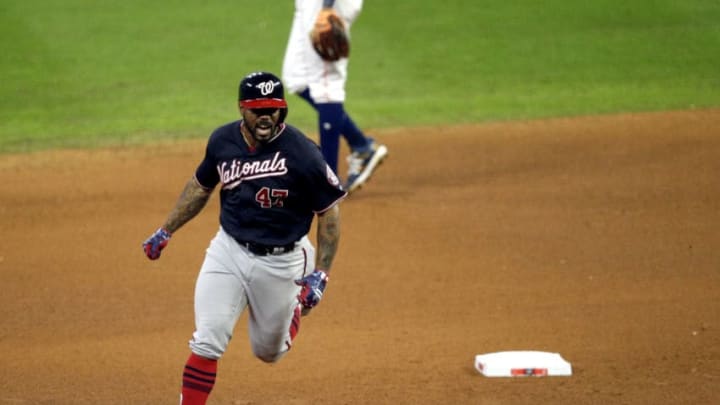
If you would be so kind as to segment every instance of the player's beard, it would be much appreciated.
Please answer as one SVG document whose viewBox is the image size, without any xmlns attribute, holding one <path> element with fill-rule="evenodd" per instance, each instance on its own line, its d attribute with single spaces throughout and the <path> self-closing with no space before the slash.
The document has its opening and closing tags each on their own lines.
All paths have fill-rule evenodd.
<svg viewBox="0 0 720 405">
<path fill-rule="evenodd" d="M 247 126 L 247 128 L 250 133 L 255 140 L 260 143 L 265 143 L 271 139 L 275 134 L 277 129 L 277 125 L 272 119 L 263 117 L 259 119 L 255 122 L 253 127 Z"/>
</svg>

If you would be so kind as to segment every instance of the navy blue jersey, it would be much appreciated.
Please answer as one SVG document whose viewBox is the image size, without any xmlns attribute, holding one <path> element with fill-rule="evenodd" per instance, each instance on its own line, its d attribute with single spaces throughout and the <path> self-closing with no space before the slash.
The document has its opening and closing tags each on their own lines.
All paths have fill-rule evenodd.
<svg viewBox="0 0 720 405">
<path fill-rule="evenodd" d="M 237 240 L 275 246 L 285 245 L 297 241 L 309 232 L 314 215 L 326 211 L 347 195 L 335 174 L 322 157 L 319 147 L 296 128 L 282 123 L 280 132 L 271 140 L 253 150 L 246 143 L 240 131 L 241 121 L 234 121 L 215 130 L 209 138 L 204 159 L 197 168 L 195 175 L 198 182 L 209 190 L 221 183 L 220 198 L 221 209 L 220 223 L 224 230 Z"/>
</svg>

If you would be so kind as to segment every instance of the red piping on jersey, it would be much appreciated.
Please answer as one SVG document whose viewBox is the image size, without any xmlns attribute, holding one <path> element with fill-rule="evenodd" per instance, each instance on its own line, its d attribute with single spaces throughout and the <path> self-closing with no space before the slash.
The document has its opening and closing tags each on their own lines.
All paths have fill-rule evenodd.
<svg viewBox="0 0 720 405">
<path fill-rule="evenodd" d="M 333 202 L 327 207 L 324 209 L 318 211 L 314 211 L 315 214 L 321 214 L 329 210 L 334 207 L 337 203 L 344 199 L 348 195 L 347 190 L 344 195 L 343 195 L 339 198 Z"/>
</svg>

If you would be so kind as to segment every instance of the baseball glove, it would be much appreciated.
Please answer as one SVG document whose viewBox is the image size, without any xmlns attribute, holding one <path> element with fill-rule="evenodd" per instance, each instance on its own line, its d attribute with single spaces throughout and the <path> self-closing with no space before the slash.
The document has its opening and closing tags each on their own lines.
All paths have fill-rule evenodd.
<svg viewBox="0 0 720 405">
<path fill-rule="evenodd" d="M 314 27 L 310 35 L 312 44 L 315 50 L 323 60 L 333 62 L 338 60 L 344 57 L 348 57 L 350 48 L 349 37 L 342 20 L 333 9 L 323 9 L 318 16 Z"/>
</svg>

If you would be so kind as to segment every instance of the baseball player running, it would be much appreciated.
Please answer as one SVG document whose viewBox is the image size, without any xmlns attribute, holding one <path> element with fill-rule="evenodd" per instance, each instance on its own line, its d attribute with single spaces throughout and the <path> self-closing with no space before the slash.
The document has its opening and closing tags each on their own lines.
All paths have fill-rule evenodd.
<svg viewBox="0 0 720 405">
<path fill-rule="evenodd" d="M 288 110 L 281 80 L 270 72 L 256 72 L 241 79 L 239 91 L 239 109 L 242 119 L 221 126 L 211 134 L 203 158 L 162 226 L 143 243 L 144 252 L 152 261 L 158 258 L 174 233 L 203 209 L 215 187 L 220 185 L 220 228 L 210 243 L 196 281 L 194 302 L 195 314 L 195 330 L 189 343 L 190 351 L 182 377 L 181 405 L 204 405 L 215 383 L 218 361 L 225 351 L 237 321 L 245 308 L 249 310 L 249 336 L 253 354 L 264 362 L 276 362 L 290 349 L 299 329 L 301 315 L 306 315 L 322 298 L 339 241 L 339 202 L 347 195 L 335 173 L 324 160 L 318 146 L 297 129 L 284 123 Z M 317 252 L 307 236 L 315 216 L 317 216 Z"/>
<path fill-rule="evenodd" d="M 346 96 L 345 86 L 348 74 L 348 57 L 342 57 L 336 60 L 324 60 L 315 50 L 310 39 L 312 34 L 329 29 L 328 15 L 340 16 L 348 33 L 352 23 L 360 14 L 363 0 L 294 0 L 295 10 L 283 63 L 282 75 L 289 92 L 297 94 L 313 107 L 318 112 L 318 125 L 320 145 L 324 158 L 336 173 L 338 168 L 339 141 L 341 134 L 348 143 L 351 153 L 347 158 L 348 166 L 345 188 L 350 194 L 363 186 L 389 153 L 387 147 L 374 141 L 360 130 L 345 109 L 344 104 Z"/>
</svg>

